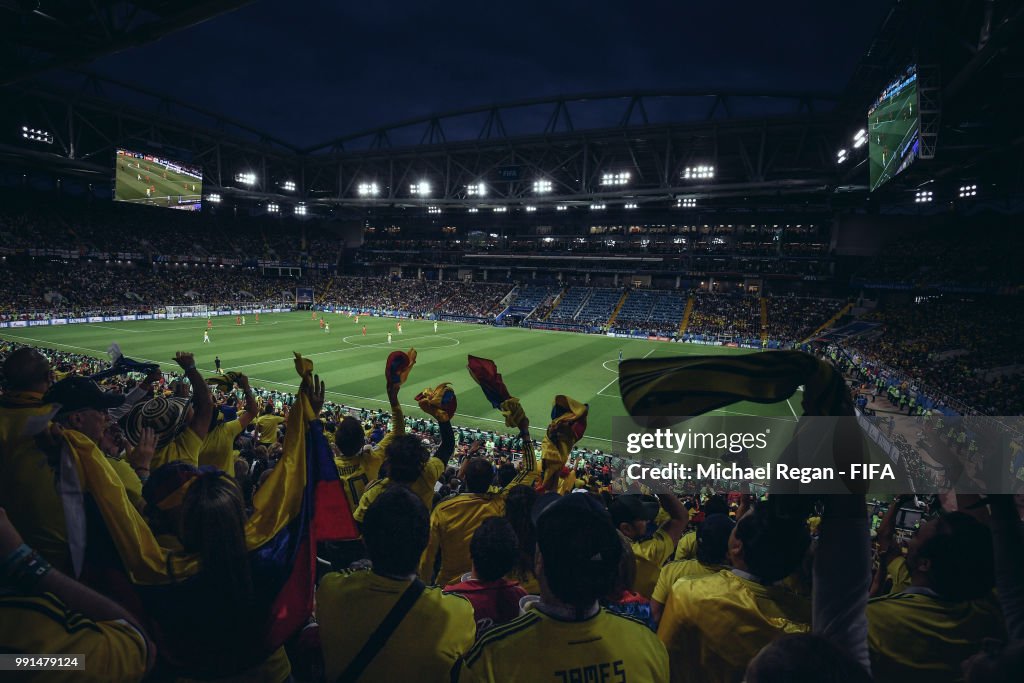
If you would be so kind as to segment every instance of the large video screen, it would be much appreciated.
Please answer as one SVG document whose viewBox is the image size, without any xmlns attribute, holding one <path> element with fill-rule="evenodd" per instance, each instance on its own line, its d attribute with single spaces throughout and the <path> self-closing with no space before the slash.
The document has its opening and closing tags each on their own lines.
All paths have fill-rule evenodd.
<svg viewBox="0 0 1024 683">
<path fill-rule="evenodd" d="M 869 190 L 873 191 L 906 169 L 919 154 L 920 136 L 920 123 L 917 70 L 915 65 L 911 65 L 891 83 L 884 90 L 868 112 L 869 178 Z"/>
<path fill-rule="evenodd" d="M 115 185 L 114 200 L 176 209 L 196 211 L 201 210 L 202 186 L 202 170 L 179 162 L 154 155 L 122 149 L 118 149 L 116 154 Z"/>
</svg>

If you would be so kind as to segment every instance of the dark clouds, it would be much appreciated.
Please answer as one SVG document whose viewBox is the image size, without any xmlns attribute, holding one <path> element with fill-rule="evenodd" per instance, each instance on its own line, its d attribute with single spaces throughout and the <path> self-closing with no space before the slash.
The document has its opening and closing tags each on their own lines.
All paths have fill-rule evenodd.
<svg viewBox="0 0 1024 683">
<path fill-rule="evenodd" d="M 472 2 L 416 3 L 382 0 L 358 3 L 347 0 L 263 0 L 153 44 L 98 60 L 91 68 L 105 74 L 141 84 L 216 111 L 303 145 L 407 118 L 466 107 L 543 96 L 599 91 L 696 87 L 842 91 L 892 1 L 838 2 L 641 1 L 519 0 L 515 2 Z"/>
</svg>

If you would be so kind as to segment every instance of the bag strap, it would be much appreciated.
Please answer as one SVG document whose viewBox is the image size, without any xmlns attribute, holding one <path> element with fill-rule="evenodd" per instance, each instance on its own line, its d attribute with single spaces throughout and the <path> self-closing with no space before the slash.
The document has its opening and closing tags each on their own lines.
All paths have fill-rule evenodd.
<svg viewBox="0 0 1024 683">
<path fill-rule="evenodd" d="M 425 590 L 425 584 L 417 577 L 412 582 L 375 630 L 354 658 L 338 678 L 336 683 L 355 683 L 384 646 L 405 617 Z"/>
</svg>

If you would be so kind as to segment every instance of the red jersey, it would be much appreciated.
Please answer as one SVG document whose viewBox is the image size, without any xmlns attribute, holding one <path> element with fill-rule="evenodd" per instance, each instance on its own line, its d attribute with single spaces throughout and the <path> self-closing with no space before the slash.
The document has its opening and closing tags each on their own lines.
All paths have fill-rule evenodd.
<svg viewBox="0 0 1024 683">
<path fill-rule="evenodd" d="M 444 593 L 456 593 L 468 599 L 473 606 L 478 638 L 490 629 L 515 619 L 520 615 L 519 601 L 528 593 L 516 582 L 502 578 L 496 581 L 488 582 L 469 580 L 451 584 L 443 588 Z"/>
</svg>

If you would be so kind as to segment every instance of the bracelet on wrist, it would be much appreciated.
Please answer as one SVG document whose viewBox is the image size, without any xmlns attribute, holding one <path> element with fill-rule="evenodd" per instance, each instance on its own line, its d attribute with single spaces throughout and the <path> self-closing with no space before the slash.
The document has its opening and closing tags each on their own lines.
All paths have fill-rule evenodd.
<svg viewBox="0 0 1024 683">
<path fill-rule="evenodd" d="M 14 567 L 25 558 L 32 553 L 32 549 L 27 544 L 23 543 L 2 560 L 0 560 L 0 576 L 6 576 L 11 570 Z"/>
<path fill-rule="evenodd" d="M 36 551 L 30 549 L 30 552 L 13 565 L 9 567 L 5 575 L 6 580 L 25 593 L 34 593 L 36 585 L 52 570 L 51 564 Z"/>
</svg>

